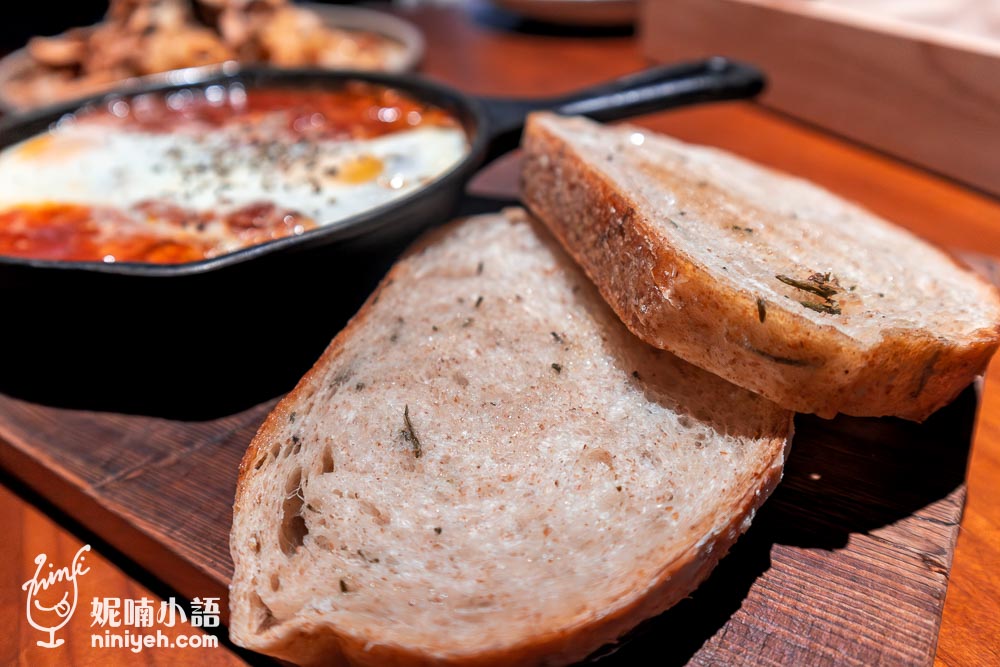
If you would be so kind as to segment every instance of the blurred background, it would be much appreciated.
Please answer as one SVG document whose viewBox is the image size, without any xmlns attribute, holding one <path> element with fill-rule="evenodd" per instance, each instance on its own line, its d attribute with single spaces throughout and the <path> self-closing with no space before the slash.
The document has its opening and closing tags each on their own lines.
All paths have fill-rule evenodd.
<svg viewBox="0 0 1000 667">
<path fill-rule="evenodd" d="M 995 195 L 1000 194 L 1000 26 L 1000 0 L 550 0 L 399 0 L 372 2 L 318 1 L 326 7 L 373 7 L 403 18 L 417 5 L 460 6 L 480 28 L 510 34 L 601 38 L 636 33 L 642 54 L 654 62 L 696 59 L 717 54 L 750 61 L 768 73 L 769 86 L 760 103 Z M 55 35 L 100 21 L 108 10 L 107 0 L 48 1 L 8 3 L 0 27 L 0 55 L 19 48 L 35 35 Z M 65 55 L 65 42 L 53 57 L 56 73 L 35 89 L 39 101 L 81 96 L 127 77 L 162 71 L 163 67 L 103 68 L 94 76 L 89 64 L 65 66 L 58 60 Z M 286 0 L 117 0 L 112 3 L 124 15 L 137 8 L 172 4 L 194 7 L 195 24 L 221 32 L 231 47 L 222 25 L 204 17 L 221 11 L 254 13 L 285 4 Z M 288 66 L 346 66 L 321 55 L 275 60 L 257 41 L 250 50 L 239 46 L 230 49 L 240 60 Z M 219 61 L 217 54 L 195 54 L 189 61 L 167 53 L 168 69 Z M 382 63 L 381 69 L 418 69 L 422 47 L 416 29 L 411 60 L 396 67 Z M 0 98 L 12 99 L 16 91 L 4 85 L 15 68 L 0 66 Z M 301 30 L 286 31 L 288 50 L 301 49 Z M 103 48 L 115 40 L 100 36 L 88 48 Z M 2 104 L 7 111 L 37 105 L 33 103 Z M 88 84 L 70 87 L 83 75 L 91 76 Z M 118 50 L 143 52 L 129 45 Z M 325 19 L 336 27 L 336 18 Z"/>
<path fill-rule="evenodd" d="M 99 21 L 108 9 L 108 0 L 38 0 L 33 2 L 15 2 L 5 3 L 4 18 L 0 23 L 0 50 L 7 51 L 23 46 L 30 37 L 38 35 L 53 35 L 64 31 L 72 27 L 88 25 Z M 393 0 L 395 1 L 377 4 L 390 4 L 404 7 L 425 4 L 445 5 L 461 3 L 465 0 Z M 374 3 L 357 0 L 315 0 L 319 3 L 337 5 L 370 5 Z"/>
</svg>

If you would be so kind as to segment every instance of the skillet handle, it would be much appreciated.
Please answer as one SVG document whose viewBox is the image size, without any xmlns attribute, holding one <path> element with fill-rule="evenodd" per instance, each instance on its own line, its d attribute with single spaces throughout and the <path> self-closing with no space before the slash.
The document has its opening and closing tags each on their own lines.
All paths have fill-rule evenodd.
<svg viewBox="0 0 1000 667">
<path fill-rule="evenodd" d="M 566 95 L 547 99 L 524 100 L 482 99 L 489 120 L 491 137 L 489 160 L 517 146 L 527 113 L 539 110 L 547 110 L 566 115 L 583 115 L 599 121 L 610 121 L 695 103 L 750 98 L 762 91 L 765 85 L 765 76 L 753 66 L 720 57 L 713 57 L 700 61 L 654 67 L 602 84 Z"/>
</svg>

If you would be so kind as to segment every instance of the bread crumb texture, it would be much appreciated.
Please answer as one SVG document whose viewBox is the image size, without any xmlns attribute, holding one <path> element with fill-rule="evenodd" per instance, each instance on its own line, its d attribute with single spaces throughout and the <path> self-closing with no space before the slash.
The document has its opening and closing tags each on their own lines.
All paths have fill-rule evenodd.
<svg viewBox="0 0 1000 667">
<path fill-rule="evenodd" d="M 633 337 L 549 234 L 521 212 L 476 217 L 433 233 L 395 266 L 377 293 L 261 429 L 243 464 L 233 527 L 232 637 L 242 645 L 303 662 L 410 664 L 431 661 L 478 663 L 576 660 L 685 595 L 707 574 L 777 482 L 791 433 L 791 413 Z"/>
</svg>

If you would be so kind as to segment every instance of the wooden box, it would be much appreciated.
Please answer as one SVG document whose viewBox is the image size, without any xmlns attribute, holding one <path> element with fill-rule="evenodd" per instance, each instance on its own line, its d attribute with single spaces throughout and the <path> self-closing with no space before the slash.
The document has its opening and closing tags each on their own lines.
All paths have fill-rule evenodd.
<svg viewBox="0 0 1000 667">
<path fill-rule="evenodd" d="M 760 66 L 769 76 L 769 86 L 761 100 L 763 104 L 992 193 L 1000 195 L 1000 3 L 931 0 L 644 0 L 640 17 L 641 44 L 646 55 L 661 62 L 719 54 L 745 60 Z"/>
</svg>

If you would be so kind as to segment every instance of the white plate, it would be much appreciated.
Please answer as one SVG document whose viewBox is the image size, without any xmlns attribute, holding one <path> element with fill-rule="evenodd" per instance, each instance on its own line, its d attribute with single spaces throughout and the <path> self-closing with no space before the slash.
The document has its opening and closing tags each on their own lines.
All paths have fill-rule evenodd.
<svg viewBox="0 0 1000 667">
<path fill-rule="evenodd" d="M 635 23 L 638 9 L 638 0 L 493 0 L 495 4 L 525 17 L 551 23 L 590 27 L 605 26 L 621 26 Z"/>
<path fill-rule="evenodd" d="M 371 32 L 386 36 L 402 45 L 401 49 L 393 55 L 383 71 L 402 72 L 414 70 L 422 58 L 425 50 L 425 42 L 421 32 L 411 23 L 395 16 L 374 10 L 357 7 L 336 6 L 302 2 L 299 6 L 311 9 L 323 18 L 330 26 L 343 29 Z M 31 65 L 31 60 L 24 49 L 19 49 L 0 59 L 0 111 L 11 113 L 26 111 L 33 107 L 21 106 L 5 96 L 6 84 Z M 205 66 L 124 79 L 109 85 L 107 91 L 123 86 L 149 82 L 177 83 L 192 82 L 222 70 L 225 63 Z M 68 100 L 52 100 L 52 102 L 60 102 Z"/>
</svg>

